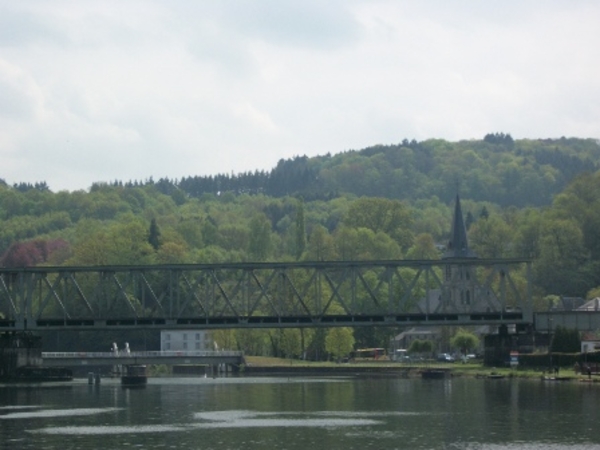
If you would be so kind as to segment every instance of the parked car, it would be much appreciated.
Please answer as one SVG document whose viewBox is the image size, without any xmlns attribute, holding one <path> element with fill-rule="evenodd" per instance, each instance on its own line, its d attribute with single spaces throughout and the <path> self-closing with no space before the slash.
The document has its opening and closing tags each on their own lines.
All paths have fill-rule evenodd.
<svg viewBox="0 0 600 450">
<path fill-rule="evenodd" d="M 438 362 L 446 362 L 450 363 L 455 361 L 455 358 L 451 355 L 447 353 L 440 353 L 442 354 L 438 354 L 437 359 Z"/>
</svg>

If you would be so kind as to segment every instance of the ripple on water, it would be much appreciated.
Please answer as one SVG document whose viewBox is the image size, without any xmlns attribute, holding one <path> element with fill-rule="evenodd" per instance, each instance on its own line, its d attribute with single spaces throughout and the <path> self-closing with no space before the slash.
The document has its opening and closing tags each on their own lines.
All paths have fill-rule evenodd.
<svg viewBox="0 0 600 450">
<path fill-rule="evenodd" d="M 39 411 L 17 412 L 0 415 L 0 419 L 20 419 L 43 418 L 51 418 L 75 416 L 86 416 L 116 411 L 123 408 L 77 408 L 75 409 L 47 409 Z"/>
<path fill-rule="evenodd" d="M 453 450 L 600 450 L 600 444 L 590 443 L 586 443 L 566 444 L 562 443 L 558 444 L 546 442 L 517 442 L 494 444 L 488 443 L 466 442 L 457 442 L 446 447 Z"/>
<path fill-rule="evenodd" d="M 44 407 L 40 405 L 6 405 L 4 406 L 0 406 L 0 411 L 9 410 L 14 410 L 33 409 L 38 409 Z"/>
<path fill-rule="evenodd" d="M 28 430 L 29 433 L 36 434 L 63 435 L 107 435 L 130 434 L 151 433 L 174 432 L 185 431 L 188 427 L 178 426 L 152 425 L 140 425 L 138 426 L 78 426 L 56 427 L 52 427 L 35 430 Z"/>
<path fill-rule="evenodd" d="M 343 413 L 336 415 L 330 411 L 325 417 L 319 413 L 300 413 L 289 412 L 285 413 L 277 412 L 263 412 L 236 410 L 228 411 L 215 411 L 196 413 L 194 419 L 205 421 L 194 425 L 195 428 L 229 428 L 302 427 L 324 428 L 331 427 L 361 426 L 374 425 L 382 422 L 368 417 L 370 414 L 366 412 L 363 418 L 359 413 L 355 413 L 350 417 L 344 417 Z M 282 419 L 281 416 L 287 416 Z"/>
<path fill-rule="evenodd" d="M 317 413 L 284 413 L 285 418 L 279 418 L 283 414 L 279 412 L 262 412 L 234 410 L 230 411 L 216 411 L 197 413 L 193 417 L 203 422 L 179 425 L 148 425 L 126 426 L 76 426 L 50 427 L 34 430 L 28 430 L 28 433 L 60 435 L 109 435 L 122 434 L 178 432 L 197 429 L 242 428 L 271 428 L 276 427 L 331 428 L 376 425 L 383 422 L 367 417 L 360 417 L 355 414 L 351 417 L 335 417 L 332 412 L 324 418 Z M 107 408 L 101 411 L 106 412 Z M 369 412 L 364 415 L 369 416 Z"/>
</svg>

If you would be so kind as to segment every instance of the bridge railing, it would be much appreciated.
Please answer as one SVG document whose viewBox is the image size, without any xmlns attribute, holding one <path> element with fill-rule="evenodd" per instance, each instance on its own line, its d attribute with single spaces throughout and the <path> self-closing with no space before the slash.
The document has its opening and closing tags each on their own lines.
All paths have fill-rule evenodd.
<svg viewBox="0 0 600 450">
<path fill-rule="evenodd" d="M 238 357 L 244 354 L 240 351 L 228 351 L 225 350 L 221 351 L 139 351 L 126 353 L 122 352 L 116 354 L 113 352 L 42 352 L 42 358 L 49 359 L 56 358 L 67 359 L 106 358 L 122 359 L 129 358 L 191 358 L 228 357 Z"/>
</svg>

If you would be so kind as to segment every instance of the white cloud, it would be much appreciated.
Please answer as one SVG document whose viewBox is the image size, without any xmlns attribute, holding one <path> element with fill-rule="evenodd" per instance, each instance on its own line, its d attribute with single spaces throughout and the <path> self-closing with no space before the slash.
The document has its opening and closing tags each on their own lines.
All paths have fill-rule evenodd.
<svg viewBox="0 0 600 450">
<path fill-rule="evenodd" d="M 0 176 L 9 182 L 46 180 L 53 190 L 88 188 L 92 182 L 211 174 L 271 169 L 279 159 L 301 154 L 314 155 L 409 139 L 445 138 L 451 140 L 481 138 L 486 132 L 505 131 L 516 137 L 600 136 L 600 110 L 599 17 L 600 5 L 592 1 L 517 2 L 427 1 L 257 1 L 202 2 L 114 1 L 103 2 L 50 0 L 6 3 L 0 7 L 0 154 L 4 164 Z"/>
</svg>

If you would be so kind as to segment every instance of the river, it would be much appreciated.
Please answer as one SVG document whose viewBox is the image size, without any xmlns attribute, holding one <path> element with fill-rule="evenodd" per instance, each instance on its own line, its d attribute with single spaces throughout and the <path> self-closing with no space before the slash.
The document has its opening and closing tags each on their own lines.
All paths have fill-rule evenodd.
<svg viewBox="0 0 600 450">
<path fill-rule="evenodd" d="M 436 449 L 495 450 L 518 449 L 553 450 L 600 449 L 600 384 L 530 380 L 486 380 L 459 378 L 436 380 L 382 378 L 296 378 L 257 377 L 247 378 L 151 378 L 147 387 L 134 389 L 122 388 L 117 380 L 103 379 L 99 386 L 90 386 L 85 379 L 69 383 L 27 386 L 21 385 L 0 385 L 0 448 L 13 450 L 28 449 L 139 449 L 296 450 Z"/>
</svg>

